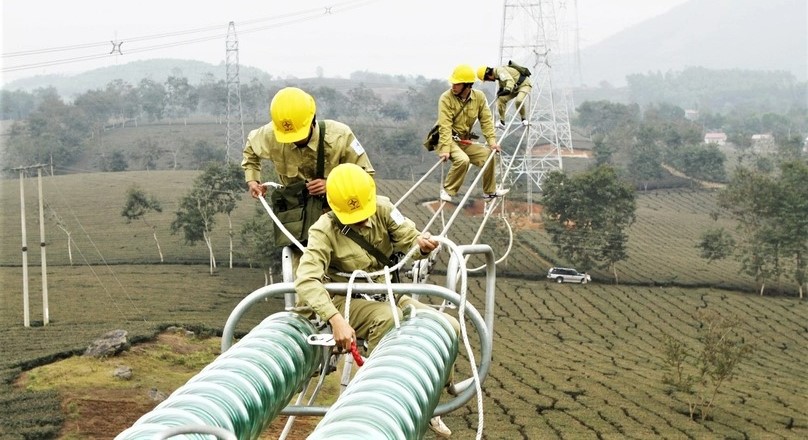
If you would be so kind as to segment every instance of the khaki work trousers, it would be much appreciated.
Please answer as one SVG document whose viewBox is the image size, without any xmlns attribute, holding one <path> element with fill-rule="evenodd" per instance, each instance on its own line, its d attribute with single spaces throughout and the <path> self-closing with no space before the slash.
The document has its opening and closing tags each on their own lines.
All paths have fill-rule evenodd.
<svg viewBox="0 0 808 440">
<path fill-rule="evenodd" d="M 395 323 L 389 302 L 381 302 L 352 298 L 350 304 L 349 324 L 354 328 L 357 338 L 365 339 L 368 346 L 368 352 L 371 353 L 384 335 L 394 327 Z M 408 305 L 412 305 L 417 309 L 431 309 L 433 308 L 416 300 L 407 295 L 402 295 L 397 304 L 398 318 L 403 319 L 402 309 Z M 345 296 L 333 296 L 332 301 L 336 308 L 344 314 Z M 444 317 L 449 321 L 459 337 L 460 333 L 460 325 L 456 318 L 443 312 Z"/>
<path fill-rule="evenodd" d="M 514 108 L 519 108 L 519 112 L 522 120 L 526 119 L 528 107 L 528 103 L 522 104 L 531 91 L 532 86 L 528 85 L 521 85 L 516 91 L 516 92 L 509 95 L 501 96 L 497 98 L 497 107 L 499 118 L 504 123 L 508 103 L 510 100 L 514 100 Z"/>
<path fill-rule="evenodd" d="M 444 189 L 449 195 L 454 196 L 458 193 L 464 182 L 470 164 L 480 167 L 485 163 L 489 155 L 493 153 L 491 149 L 479 143 L 473 143 L 469 145 L 461 145 L 453 141 L 450 153 L 450 159 L 452 163 L 444 181 Z M 483 179 L 482 177 L 483 190 L 485 194 L 493 194 L 496 190 L 494 161 L 493 159 L 483 171 Z"/>
</svg>

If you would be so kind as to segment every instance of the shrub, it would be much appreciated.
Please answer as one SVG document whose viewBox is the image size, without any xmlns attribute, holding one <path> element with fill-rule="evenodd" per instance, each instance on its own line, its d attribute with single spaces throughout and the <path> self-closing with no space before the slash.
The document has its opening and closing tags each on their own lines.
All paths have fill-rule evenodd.
<svg viewBox="0 0 808 440">
<path fill-rule="evenodd" d="M 708 311 L 700 311 L 698 315 L 699 323 L 699 339 L 701 343 L 700 352 L 694 357 L 692 365 L 688 362 L 691 357 L 687 344 L 668 336 L 664 339 L 663 349 L 666 366 L 669 371 L 663 378 L 663 382 L 670 387 L 669 391 L 675 396 L 678 393 L 686 396 L 691 420 L 707 420 L 721 386 L 733 379 L 736 368 L 741 361 L 750 356 L 754 349 L 753 344 L 747 342 L 740 332 L 740 321 L 733 317 L 725 318 L 716 313 Z"/>
</svg>

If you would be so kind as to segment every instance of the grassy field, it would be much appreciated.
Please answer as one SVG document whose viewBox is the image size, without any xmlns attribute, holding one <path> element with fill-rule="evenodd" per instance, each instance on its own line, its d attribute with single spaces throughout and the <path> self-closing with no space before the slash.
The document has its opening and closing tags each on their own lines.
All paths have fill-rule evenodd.
<svg viewBox="0 0 808 440">
<path fill-rule="evenodd" d="M 595 282 L 588 285 L 557 285 L 543 280 L 549 265 L 559 263 L 541 229 L 520 229 L 507 258 L 499 265 L 493 366 L 484 387 L 485 439 L 582 438 L 805 438 L 808 434 L 808 389 L 803 368 L 808 360 L 808 307 L 791 295 L 757 297 L 753 280 L 737 274 L 737 263 L 730 261 L 706 265 L 697 255 L 694 245 L 702 229 L 713 226 L 714 193 L 698 189 L 638 193 L 637 223 L 630 229 L 629 260 L 617 265 L 622 284 L 613 286 L 610 272 L 593 272 Z M 196 173 L 188 171 L 83 174 L 45 178 L 45 200 L 74 235 L 74 266 L 69 265 L 65 235 L 50 216 L 46 221 L 51 325 L 41 326 L 41 312 L 36 185 L 30 178 L 25 184 L 33 328 L 23 328 L 20 256 L 19 181 L 0 181 L 0 227 L 3 231 L 0 257 L 0 439 L 106 438 L 93 432 L 109 432 L 129 426 L 143 411 L 113 418 L 118 425 L 91 432 L 92 427 L 74 428 L 82 413 L 66 409 L 62 391 L 14 385 L 22 372 L 81 353 L 91 341 L 107 331 L 123 327 L 135 343 L 151 340 L 165 327 L 176 324 L 203 333 L 218 333 L 237 301 L 264 283 L 263 274 L 237 257 L 235 269 L 220 268 L 214 277 L 207 274 L 207 253 L 203 245 L 188 246 L 168 231 L 178 199 L 186 192 Z M 681 396 L 671 395 L 663 384 L 663 338 L 670 334 L 694 350 L 698 347 L 698 310 L 709 310 L 741 319 L 744 333 L 758 347 L 750 359 L 740 365 L 737 377 L 722 388 L 711 420 L 691 422 Z M 125 193 L 133 183 L 160 199 L 165 211 L 147 217 L 156 227 L 167 262 L 160 264 L 150 229 L 143 222 L 127 225 L 120 215 Z M 509 249 L 506 221 L 515 226 L 524 207 L 510 204 L 503 218 L 491 219 L 479 241 L 491 245 L 499 257 Z M 400 207 L 419 225 L 425 224 L 431 214 L 422 204 L 437 195 L 437 185 L 430 181 Z M 477 427 L 476 405 L 470 404 L 445 418 L 458 438 L 472 438 Z M 449 236 L 458 243 L 471 243 L 479 220 L 468 208 Z M 282 305 L 269 301 L 252 311 L 238 330 L 243 332 Z M 226 260 L 226 221 L 222 218 L 213 233 L 214 248 L 220 264 Z M 412 183 L 384 180 L 379 191 L 396 200 Z M 252 214 L 255 202 L 245 197 L 234 214 L 235 230 Z M 471 281 L 471 301 L 481 302 L 483 280 L 476 278 Z M 469 371 L 464 359 L 457 361 L 463 376 Z M 440 231 L 440 220 L 431 230 Z"/>
</svg>

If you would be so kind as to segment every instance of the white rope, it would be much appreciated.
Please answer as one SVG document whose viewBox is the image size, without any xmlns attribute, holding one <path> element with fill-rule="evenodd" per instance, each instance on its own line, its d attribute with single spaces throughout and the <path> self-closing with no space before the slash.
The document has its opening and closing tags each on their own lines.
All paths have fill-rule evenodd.
<svg viewBox="0 0 808 440">
<path fill-rule="evenodd" d="M 306 251 L 305 250 L 304 246 L 288 231 L 275 214 L 267 202 L 264 196 L 259 194 L 258 198 L 269 215 L 273 221 L 280 229 L 285 236 L 302 252 Z M 283 187 L 277 183 L 271 182 L 264 182 L 263 186 L 267 187 L 271 187 L 277 189 Z"/>
<path fill-rule="evenodd" d="M 486 210 L 483 219 L 471 244 L 476 244 L 482 234 L 484 228 L 490 216 L 500 203 L 500 197 L 490 203 L 490 205 Z M 512 248 L 514 241 L 514 237 L 512 228 L 505 215 L 504 214 L 504 204 L 503 207 L 500 218 L 505 222 L 509 232 L 509 239 L 506 251 L 500 258 L 495 261 L 495 264 L 499 264 L 507 258 Z M 469 270 L 470 272 L 475 273 L 486 267 L 483 265 Z M 468 262 L 470 255 L 467 255 L 464 261 Z"/>
<path fill-rule="evenodd" d="M 400 322 L 398 314 L 398 309 L 396 305 L 396 301 L 393 294 L 392 287 L 392 280 L 390 274 L 390 268 L 387 266 L 384 267 L 385 280 L 388 292 L 387 293 L 387 297 L 389 304 L 390 302 L 392 316 L 393 316 L 395 328 L 398 329 L 400 328 Z"/>
<path fill-rule="evenodd" d="M 503 220 L 508 228 L 509 236 L 509 242 L 505 252 L 500 258 L 495 261 L 495 264 L 499 264 L 507 258 L 512 248 L 514 241 L 513 229 L 507 219 L 503 216 Z M 487 266 L 484 264 L 477 267 L 467 270 L 471 273 L 476 273 L 481 271 Z M 465 257 L 468 259 L 469 256 Z"/>
<path fill-rule="evenodd" d="M 345 307 L 345 312 L 344 316 L 347 323 L 349 323 L 350 303 L 352 296 L 352 291 L 353 285 L 357 276 L 365 276 L 369 283 L 373 282 L 366 272 L 359 270 L 355 270 L 350 276 L 349 280 L 346 294 Z"/>
<path fill-rule="evenodd" d="M 468 336 L 465 320 L 465 310 L 467 302 L 467 292 L 468 284 L 466 267 L 463 265 L 459 265 L 460 270 L 461 288 L 459 293 L 460 297 L 460 303 L 458 307 L 458 319 L 461 330 L 461 335 L 469 360 L 476 393 L 478 416 L 478 429 L 476 435 L 477 440 L 481 439 L 484 426 L 484 411 L 482 398 L 483 397 L 480 380 L 473 351 Z M 437 241 L 447 246 L 450 252 L 458 258 L 458 262 L 463 257 L 456 244 L 446 237 L 437 236 L 433 238 Z"/>
</svg>

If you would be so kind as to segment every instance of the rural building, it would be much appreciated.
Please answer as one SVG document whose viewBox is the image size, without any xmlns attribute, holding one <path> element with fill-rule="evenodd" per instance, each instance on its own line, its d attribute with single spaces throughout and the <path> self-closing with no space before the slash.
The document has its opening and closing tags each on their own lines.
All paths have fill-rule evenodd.
<svg viewBox="0 0 808 440">
<path fill-rule="evenodd" d="M 699 112 L 698 110 L 690 109 L 686 109 L 685 112 L 685 119 L 692 121 L 696 121 L 699 117 Z"/>
<path fill-rule="evenodd" d="M 705 134 L 704 141 L 705 144 L 716 144 L 720 146 L 725 144 L 727 140 L 727 135 L 723 132 L 711 132 Z"/>
<path fill-rule="evenodd" d="M 752 147 L 753 151 L 760 153 L 764 153 L 773 152 L 775 149 L 774 138 L 771 133 L 765 133 L 763 134 L 754 134 L 752 137 Z"/>
</svg>

